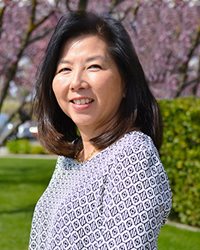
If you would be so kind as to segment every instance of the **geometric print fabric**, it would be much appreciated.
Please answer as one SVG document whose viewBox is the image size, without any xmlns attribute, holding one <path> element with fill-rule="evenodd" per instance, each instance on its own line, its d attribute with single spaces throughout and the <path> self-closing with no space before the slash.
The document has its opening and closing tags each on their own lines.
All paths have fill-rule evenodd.
<svg viewBox="0 0 200 250">
<path fill-rule="evenodd" d="M 76 160 L 61 156 L 59 156 L 53 176 L 46 190 L 36 205 L 33 217 L 29 248 L 29 250 L 78 250 L 83 249 L 92 250 L 96 249 L 101 250 L 111 249 L 120 250 L 138 249 L 139 250 L 157 250 L 157 240 L 160 229 L 169 214 L 171 207 L 171 191 L 166 173 L 160 161 L 158 153 L 150 137 L 138 131 L 134 131 L 126 134 L 115 143 L 103 150 L 91 159 L 83 163 L 78 163 Z"/>
</svg>

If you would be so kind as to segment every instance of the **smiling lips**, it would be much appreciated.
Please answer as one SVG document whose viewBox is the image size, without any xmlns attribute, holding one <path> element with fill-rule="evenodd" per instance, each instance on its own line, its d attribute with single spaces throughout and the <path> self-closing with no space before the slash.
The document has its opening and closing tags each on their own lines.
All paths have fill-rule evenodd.
<svg viewBox="0 0 200 250">
<path fill-rule="evenodd" d="M 83 105 L 88 104 L 93 102 L 94 100 L 90 98 L 80 98 L 78 99 L 74 99 L 69 102 L 71 102 L 78 105 Z"/>
</svg>

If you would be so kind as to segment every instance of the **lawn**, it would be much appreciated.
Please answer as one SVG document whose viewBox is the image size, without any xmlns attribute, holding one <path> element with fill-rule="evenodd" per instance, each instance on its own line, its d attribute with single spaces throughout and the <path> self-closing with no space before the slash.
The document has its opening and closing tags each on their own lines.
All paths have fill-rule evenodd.
<svg viewBox="0 0 200 250">
<path fill-rule="evenodd" d="M 0 250 L 23 250 L 27 249 L 29 238 L 31 219 L 34 207 L 36 202 L 43 191 L 47 185 L 54 168 L 55 164 L 55 160 L 33 159 L 14 159 L 12 158 L 8 159 L 0 158 Z"/>
<path fill-rule="evenodd" d="M 38 159 L 30 159 L 0 158 L 0 250 L 27 250 L 28 245 L 31 221 L 34 206 L 39 197 L 48 184 L 51 175 L 54 169 L 55 163 L 56 160 Z M 198 250 L 200 245 L 200 232 L 197 233 L 183 230 L 167 225 L 162 228 L 159 240 L 159 250 Z"/>
</svg>

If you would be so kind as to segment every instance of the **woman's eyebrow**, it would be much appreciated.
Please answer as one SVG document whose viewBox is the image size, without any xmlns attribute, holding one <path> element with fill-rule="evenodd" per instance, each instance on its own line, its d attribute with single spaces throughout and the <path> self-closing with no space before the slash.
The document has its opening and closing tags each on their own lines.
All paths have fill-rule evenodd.
<svg viewBox="0 0 200 250">
<path fill-rule="evenodd" d="M 100 60 L 105 61 L 107 60 L 107 58 L 103 56 L 99 55 L 95 55 L 97 56 L 92 56 L 87 58 L 86 61 L 87 62 L 88 62 L 100 59 Z"/>
<path fill-rule="evenodd" d="M 71 62 L 65 59 L 60 59 L 62 60 L 59 60 L 58 64 L 71 64 Z"/>
<path fill-rule="evenodd" d="M 94 55 L 96 56 L 91 56 L 87 58 L 86 58 L 85 62 L 87 63 L 95 60 L 108 61 L 108 58 L 104 56 L 98 55 Z M 64 59 L 60 59 L 58 63 L 59 64 L 72 64 L 72 62 L 68 60 L 63 58 Z"/>
</svg>

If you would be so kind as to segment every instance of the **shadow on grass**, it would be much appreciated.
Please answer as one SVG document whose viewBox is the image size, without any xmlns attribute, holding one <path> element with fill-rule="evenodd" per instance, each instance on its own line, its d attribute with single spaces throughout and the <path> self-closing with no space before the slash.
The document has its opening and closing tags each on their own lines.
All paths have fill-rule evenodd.
<svg viewBox="0 0 200 250">
<path fill-rule="evenodd" d="M 16 208 L 12 210 L 4 210 L 0 211 L 0 216 L 3 215 L 7 215 L 11 214 L 10 215 L 14 214 L 23 213 L 32 213 L 34 211 L 35 205 L 36 204 L 32 204 L 30 205 L 29 205 L 25 207 L 20 208 Z"/>
<path fill-rule="evenodd" d="M 44 166 L 34 167 L 26 166 L 28 167 L 20 166 L 4 166 L 0 168 L 0 183 L 12 184 L 25 183 L 30 183 L 32 184 L 37 183 L 35 184 L 42 183 L 48 183 L 51 176 L 54 170 L 55 166 L 56 165 L 52 164 L 49 166 Z"/>
</svg>

